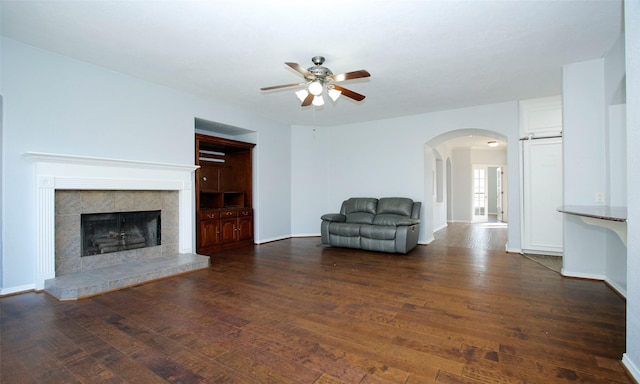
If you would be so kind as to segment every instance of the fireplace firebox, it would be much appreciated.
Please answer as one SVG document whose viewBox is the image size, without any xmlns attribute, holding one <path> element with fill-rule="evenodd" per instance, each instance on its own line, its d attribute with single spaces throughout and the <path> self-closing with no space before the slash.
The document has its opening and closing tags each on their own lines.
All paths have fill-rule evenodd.
<svg viewBox="0 0 640 384">
<path fill-rule="evenodd" d="M 117 252 L 161 245 L 161 210 L 153 211 L 121 212 L 89 214 L 81 214 L 81 234 L 82 256 L 90 256 L 108 253 Z"/>
</svg>

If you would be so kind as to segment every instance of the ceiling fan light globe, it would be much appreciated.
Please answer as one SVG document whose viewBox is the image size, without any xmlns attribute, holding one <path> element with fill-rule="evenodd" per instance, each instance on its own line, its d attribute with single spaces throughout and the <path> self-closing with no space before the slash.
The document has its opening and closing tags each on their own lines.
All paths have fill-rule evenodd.
<svg viewBox="0 0 640 384">
<path fill-rule="evenodd" d="M 295 92 L 296 96 L 298 97 L 301 102 L 304 101 L 309 93 L 306 89 L 302 89 Z"/>
<path fill-rule="evenodd" d="M 342 92 L 335 89 L 331 89 L 327 92 L 329 96 L 334 102 L 341 96 Z"/>
<path fill-rule="evenodd" d="M 315 96 L 312 102 L 313 105 L 316 106 L 320 106 L 324 105 L 324 100 L 322 96 L 320 95 L 316 96 Z"/>
<path fill-rule="evenodd" d="M 323 86 L 321 82 L 319 81 L 313 81 L 310 85 L 309 83 L 308 92 L 310 93 L 314 95 L 315 96 L 320 96 L 323 90 Z"/>
</svg>

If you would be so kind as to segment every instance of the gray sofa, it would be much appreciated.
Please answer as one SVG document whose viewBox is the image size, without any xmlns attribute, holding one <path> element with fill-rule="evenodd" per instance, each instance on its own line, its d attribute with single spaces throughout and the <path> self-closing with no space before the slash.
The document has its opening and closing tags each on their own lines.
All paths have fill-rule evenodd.
<svg viewBox="0 0 640 384">
<path fill-rule="evenodd" d="M 419 231 L 421 203 L 408 198 L 393 197 L 381 198 L 365 198 L 359 197 L 347 199 L 343 202 L 339 213 L 324 214 L 321 218 L 321 240 L 324 245 L 340 247 L 356 248 L 373 251 L 405 254 L 412 250 L 417 244 Z"/>
</svg>

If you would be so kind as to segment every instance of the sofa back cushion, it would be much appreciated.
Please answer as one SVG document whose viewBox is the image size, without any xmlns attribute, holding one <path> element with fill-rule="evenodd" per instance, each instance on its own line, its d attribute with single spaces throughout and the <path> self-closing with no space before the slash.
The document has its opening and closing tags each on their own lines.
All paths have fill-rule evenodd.
<svg viewBox="0 0 640 384">
<path fill-rule="evenodd" d="M 378 199 L 374 198 L 351 198 L 343 202 L 341 209 L 341 213 L 346 216 L 346 222 L 350 223 L 371 224 L 377 209 Z"/>
<path fill-rule="evenodd" d="M 377 210 L 377 214 L 392 214 L 404 216 L 411 217 L 413 208 L 413 200 L 408 198 L 393 197 L 391 198 L 382 198 L 378 201 Z"/>
</svg>

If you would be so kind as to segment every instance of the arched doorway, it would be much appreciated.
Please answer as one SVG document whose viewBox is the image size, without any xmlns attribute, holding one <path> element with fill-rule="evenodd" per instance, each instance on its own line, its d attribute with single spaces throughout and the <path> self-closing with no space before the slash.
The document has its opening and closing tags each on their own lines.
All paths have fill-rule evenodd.
<svg viewBox="0 0 640 384">
<path fill-rule="evenodd" d="M 507 220 L 505 212 L 493 212 L 488 210 L 507 206 L 508 191 L 504 177 L 474 178 L 474 169 L 495 172 L 500 171 L 502 176 L 506 175 L 507 161 L 507 137 L 491 130 L 469 128 L 450 131 L 437 136 L 425 143 L 424 147 L 425 171 L 425 186 L 424 191 L 425 213 L 425 232 L 428 242 L 432 242 L 434 232 L 447 226 L 449 222 L 473 222 L 475 211 L 496 215 L 503 221 Z M 501 182 L 501 186 L 489 190 L 484 183 L 483 189 L 479 190 L 478 179 L 484 182 L 488 179 Z M 489 199 L 504 199 L 499 202 L 487 203 Z M 495 142 L 498 146 L 489 146 L 489 142 Z M 495 191 L 500 191 L 499 197 Z"/>
</svg>

